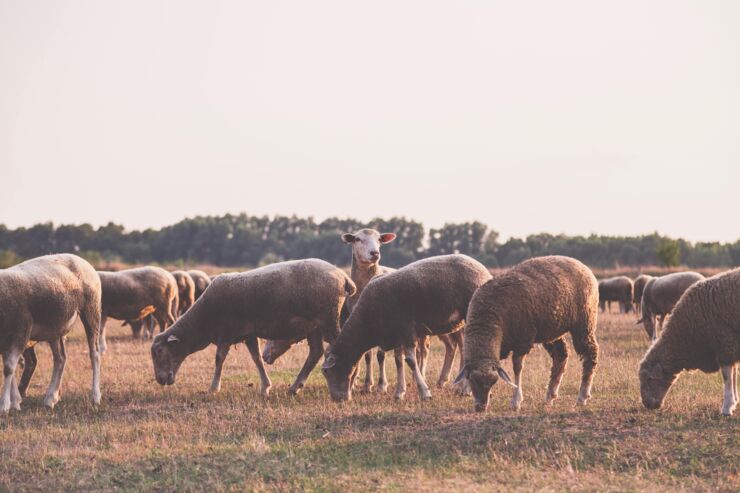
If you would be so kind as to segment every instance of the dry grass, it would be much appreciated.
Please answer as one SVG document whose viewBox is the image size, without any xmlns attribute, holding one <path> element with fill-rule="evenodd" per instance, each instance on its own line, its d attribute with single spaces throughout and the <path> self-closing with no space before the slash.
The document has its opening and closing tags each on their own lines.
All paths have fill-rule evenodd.
<svg viewBox="0 0 740 493">
<path fill-rule="evenodd" d="M 89 400 L 90 368 L 79 329 L 68 343 L 69 357 L 61 401 L 53 412 L 42 408 L 42 396 L 50 376 L 51 357 L 47 347 L 39 347 L 39 365 L 22 412 L 0 417 L 0 490 L 183 490 L 393 490 L 495 490 L 680 491 L 740 491 L 740 444 L 737 419 L 719 416 L 721 376 L 693 373 L 681 377 L 669 397 L 664 411 L 646 412 L 638 402 L 637 364 L 648 343 L 632 316 L 613 314 L 602 317 L 598 334 L 602 351 L 592 399 L 586 409 L 574 407 L 580 370 L 578 361 L 571 358 L 559 399 L 551 409 L 542 404 L 550 361 L 540 347 L 526 359 L 524 378 L 525 400 L 520 414 L 509 410 L 510 389 L 497 385 L 488 414 L 472 413 L 472 398 L 460 398 L 448 389 L 437 389 L 431 402 L 420 403 L 412 386 L 405 402 L 395 402 L 391 395 L 356 395 L 352 402 L 338 406 L 329 400 L 321 372 L 315 370 L 303 395 L 290 398 L 286 389 L 304 360 L 305 344 L 288 354 L 269 370 L 274 384 L 272 398 L 263 401 L 258 392 L 258 378 L 244 346 L 230 353 L 221 395 L 207 395 L 215 350 L 211 347 L 185 361 L 175 386 L 163 389 L 154 382 L 147 344 L 131 340 L 113 321 L 109 329 L 111 351 L 104 358 L 102 407 L 94 409 Z M 434 382 L 441 358 L 442 346 L 436 342 L 429 377 Z"/>
</svg>

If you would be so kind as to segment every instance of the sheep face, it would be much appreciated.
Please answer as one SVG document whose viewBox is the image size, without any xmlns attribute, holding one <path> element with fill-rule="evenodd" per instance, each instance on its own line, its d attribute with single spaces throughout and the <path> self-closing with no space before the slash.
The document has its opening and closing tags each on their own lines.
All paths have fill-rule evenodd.
<svg viewBox="0 0 740 493">
<path fill-rule="evenodd" d="M 322 372 L 327 381 L 330 395 L 335 402 L 346 401 L 351 400 L 351 375 L 354 369 L 352 366 L 344 365 L 339 361 L 335 354 L 330 352 L 328 353 L 322 366 Z"/>
<path fill-rule="evenodd" d="M 478 412 L 483 412 L 487 410 L 489 403 L 489 398 L 491 389 L 499 379 L 498 374 L 491 368 L 483 370 L 477 369 L 473 369 L 468 372 L 467 376 L 475 402 L 475 410 Z"/>
<path fill-rule="evenodd" d="M 294 345 L 296 341 L 290 340 L 267 340 L 262 355 L 263 360 L 268 364 L 272 364 L 283 354 Z"/>
<path fill-rule="evenodd" d="M 639 372 L 641 397 L 644 406 L 648 409 L 652 410 L 661 408 L 665 397 L 669 389 L 677 378 L 677 375 L 665 370 L 659 362 L 655 361 L 645 361 L 641 364 Z"/>
<path fill-rule="evenodd" d="M 176 374 L 185 357 L 178 350 L 178 345 L 181 344 L 177 336 L 170 334 L 171 335 L 160 334 L 155 339 L 151 348 L 151 352 L 156 381 L 161 385 L 170 385 L 174 384 Z"/>
<path fill-rule="evenodd" d="M 395 239 L 396 235 L 392 233 L 380 233 L 373 229 L 363 229 L 355 233 L 348 233 L 341 236 L 344 242 L 352 245 L 353 257 L 358 264 L 367 265 L 377 264 L 380 259 L 380 245 L 388 243 Z"/>
</svg>

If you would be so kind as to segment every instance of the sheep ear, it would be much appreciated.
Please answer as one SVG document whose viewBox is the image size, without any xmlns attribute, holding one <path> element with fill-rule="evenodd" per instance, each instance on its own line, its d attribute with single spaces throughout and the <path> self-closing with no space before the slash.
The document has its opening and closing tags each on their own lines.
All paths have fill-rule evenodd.
<svg viewBox="0 0 740 493">
<path fill-rule="evenodd" d="M 325 358 L 322 367 L 322 369 L 329 369 L 335 366 L 336 362 L 336 357 L 333 353 L 329 353 Z"/>
<path fill-rule="evenodd" d="M 342 239 L 345 243 L 349 243 L 350 244 L 354 242 L 356 238 L 353 234 L 347 233 L 346 233 L 342 235 Z"/>
<path fill-rule="evenodd" d="M 458 384 L 467 378 L 468 371 L 468 367 L 469 366 L 465 365 L 460 372 L 454 381 L 453 384 L 454 385 Z"/>
<path fill-rule="evenodd" d="M 517 389 L 517 385 L 513 383 L 506 371 L 501 367 L 498 367 L 496 371 L 500 378 L 506 383 L 511 386 Z"/>
<path fill-rule="evenodd" d="M 175 343 L 180 342 L 180 340 L 176 335 L 170 334 L 167 340 L 167 343 Z"/>
<path fill-rule="evenodd" d="M 396 238 L 396 234 L 390 233 L 385 233 L 380 235 L 380 243 L 382 244 L 386 244 L 391 242 Z"/>
</svg>

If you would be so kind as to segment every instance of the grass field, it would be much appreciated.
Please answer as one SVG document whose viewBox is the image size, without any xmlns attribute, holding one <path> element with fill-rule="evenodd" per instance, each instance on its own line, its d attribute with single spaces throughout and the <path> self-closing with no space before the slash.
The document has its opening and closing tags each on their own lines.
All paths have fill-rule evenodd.
<svg viewBox="0 0 740 493">
<path fill-rule="evenodd" d="M 320 370 L 314 371 L 302 396 L 290 397 L 286 390 L 302 363 L 308 348 L 301 344 L 268 369 L 273 381 L 272 396 L 266 401 L 259 396 L 259 379 L 245 347 L 232 351 L 226 364 L 221 394 L 208 395 L 215 351 L 213 347 L 190 357 L 182 367 L 175 385 L 164 389 L 154 382 L 148 344 L 134 340 L 113 320 L 108 328 L 110 351 L 104 357 L 102 382 L 103 404 L 96 410 L 89 399 L 90 371 L 81 329 L 77 328 L 67 344 L 68 359 L 60 404 L 51 412 L 41 405 L 50 376 L 51 356 L 47 346 L 38 348 L 39 365 L 21 412 L 0 417 L 0 490 L 24 491 L 41 490 L 180 490 L 253 490 L 408 491 L 449 490 L 724 491 L 740 491 L 740 419 L 719 416 L 722 394 L 720 374 L 686 373 L 674 386 L 662 411 L 649 413 L 640 406 L 636 367 L 649 343 L 641 328 L 634 326 L 634 316 L 612 314 L 601 317 L 598 331 L 601 353 L 591 401 L 585 409 L 574 406 L 581 364 L 572 355 L 559 398 L 551 408 L 543 404 L 550 361 L 544 349 L 536 348 L 525 361 L 523 380 L 525 399 L 519 414 L 509 410 L 510 389 L 503 385 L 494 386 L 491 409 L 485 414 L 474 413 L 472 398 L 456 396 L 450 389 L 433 389 L 434 400 L 420 404 L 412 384 L 404 402 L 394 401 L 392 395 L 356 394 L 352 402 L 338 405 L 330 401 Z M 444 348 L 435 341 L 427 380 L 435 383 Z M 395 382 L 395 368 L 389 365 L 391 380 Z"/>
</svg>

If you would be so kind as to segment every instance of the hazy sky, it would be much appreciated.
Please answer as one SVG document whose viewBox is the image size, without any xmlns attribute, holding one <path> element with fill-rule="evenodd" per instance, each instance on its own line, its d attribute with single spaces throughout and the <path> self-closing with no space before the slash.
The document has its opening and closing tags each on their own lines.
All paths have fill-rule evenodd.
<svg viewBox="0 0 740 493">
<path fill-rule="evenodd" d="M 654 231 L 695 240 L 734 240 L 740 237 L 740 1 L 503 1 L 245 2 L 0 0 L 0 222 L 14 227 L 44 221 L 103 224 L 112 219 L 130 228 L 157 227 L 197 214 L 239 213 L 358 217 L 405 215 L 436 227 L 448 221 L 480 220 L 509 237 L 541 232 L 576 234 L 640 234 Z"/>
</svg>

